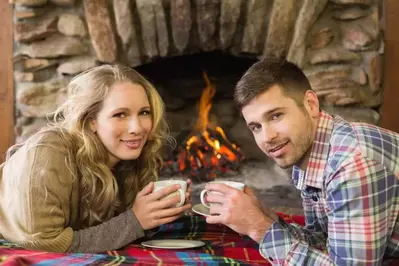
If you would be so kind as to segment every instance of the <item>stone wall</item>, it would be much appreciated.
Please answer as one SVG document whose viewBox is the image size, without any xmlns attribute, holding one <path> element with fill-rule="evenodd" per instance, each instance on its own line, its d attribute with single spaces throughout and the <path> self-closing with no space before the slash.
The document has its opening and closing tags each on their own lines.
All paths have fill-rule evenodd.
<svg viewBox="0 0 399 266">
<path fill-rule="evenodd" d="M 265 56 L 284 56 L 304 69 L 322 102 L 330 111 L 337 112 L 350 119 L 377 123 L 379 118 L 378 109 L 382 99 L 382 80 L 383 36 L 380 22 L 381 0 L 171 0 L 10 0 L 14 8 L 14 39 L 15 43 L 14 64 L 14 74 L 16 90 L 17 122 L 16 129 L 18 137 L 27 136 L 45 123 L 45 116 L 65 100 L 65 86 L 72 76 L 101 63 L 121 63 L 134 67 L 159 61 L 164 58 L 219 50 L 237 57 L 258 58 Z M 240 138 L 243 125 L 237 125 L 237 138 Z"/>
</svg>

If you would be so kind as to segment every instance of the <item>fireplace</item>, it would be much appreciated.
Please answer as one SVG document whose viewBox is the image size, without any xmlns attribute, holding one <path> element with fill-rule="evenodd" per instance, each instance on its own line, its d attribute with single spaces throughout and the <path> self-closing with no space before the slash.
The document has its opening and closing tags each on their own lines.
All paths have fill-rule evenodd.
<svg viewBox="0 0 399 266">
<path fill-rule="evenodd" d="M 159 91 L 166 104 L 167 118 L 172 134 L 178 142 L 175 149 L 166 148 L 164 157 L 165 162 L 161 172 L 164 175 L 183 175 L 190 176 L 194 182 L 210 181 L 219 176 L 230 175 L 239 172 L 239 166 L 244 157 L 253 158 L 252 152 L 256 150 L 234 138 L 233 128 L 237 126 L 237 121 L 242 120 L 233 103 L 233 91 L 235 84 L 248 67 L 254 62 L 256 58 L 239 58 L 220 52 L 202 53 L 171 58 L 137 67 L 136 69 L 150 80 Z M 241 122 L 236 130 L 241 133 L 247 128 L 241 128 L 245 125 Z"/>
<path fill-rule="evenodd" d="M 109 63 L 119 63 L 133 67 L 146 76 L 158 89 L 166 104 L 168 121 L 173 135 L 179 143 L 190 137 L 198 117 L 197 105 L 205 88 L 214 85 L 215 91 L 208 117 L 212 127 L 214 122 L 222 129 L 229 143 L 236 145 L 244 158 L 239 162 L 240 167 L 222 174 L 220 178 L 243 180 L 266 198 L 274 194 L 274 201 L 281 205 L 300 202 L 298 195 L 291 191 L 289 173 L 278 168 L 260 152 L 232 100 L 232 94 L 235 83 L 250 65 L 262 56 L 283 56 L 303 69 L 320 98 L 324 109 L 352 121 L 361 121 L 377 124 L 379 120 L 383 79 L 382 63 L 384 52 L 381 24 L 384 1 L 356 0 L 276 0 L 272 1 L 258 0 L 90 0 L 77 1 L 73 0 L 12 0 L 14 21 L 14 73 L 16 97 L 16 129 L 17 141 L 21 141 L 46 124 L 45 116 L 65 100 L 65 84 L 75 75 L 98 64 Z M 171 172 L 162 174 L 162 178 L 183 178 Z M 215 174 L 205 174 L 203 180 L 214 178 Z M 199 181 L 195 189 L 203 184 Z"/>
</svg>

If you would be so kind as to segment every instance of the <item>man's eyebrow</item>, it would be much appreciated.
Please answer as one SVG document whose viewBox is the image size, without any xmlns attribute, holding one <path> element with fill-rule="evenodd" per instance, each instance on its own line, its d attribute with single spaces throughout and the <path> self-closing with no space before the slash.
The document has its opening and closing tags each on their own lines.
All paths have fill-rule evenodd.
<svg viewBox="0 0 399 266">
<path fill-rule="evenodd" d="M 262 117 L 265 117 L 277 111 L 284 109 L 283 107 L 278 107 L 271 109 L 262 113 Z M 260 123 L 256 122 L 251 122 L 247 124 L 247 128 L 248 127 L 255 125 L 257 125 Z"/>
<path fill-rule="evenodd" d="M 251 122 L 247 124 L 247 127 L 254 126 L 254 125 L 258 125 L 260 123 L 255 122 Z"/>
<path fill-rule="evenodd" d="M 285 108 L 279 107 L 275 107 L 277 108 L 274 108 L 264 112 L 262 115 L 264 117 L 271 114 L 272 113 L 274 113 L 276 111 L 284 109 Z"/>
</svg>

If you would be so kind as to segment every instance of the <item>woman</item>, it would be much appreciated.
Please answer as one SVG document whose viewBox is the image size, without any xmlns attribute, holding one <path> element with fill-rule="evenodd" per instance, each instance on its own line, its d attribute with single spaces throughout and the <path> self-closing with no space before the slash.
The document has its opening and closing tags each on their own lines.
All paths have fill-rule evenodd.
<svg viewBox="0 0 399 266">
<path fill-rule="evenodd" d="M 160 150 L 165 140 L 169 140 L 164 116 L 164 105 L 159 95 L 152 85 L 134 70 L 125 67 L 104 65 L 89 70 L 75 77 L 68 86 L 68 100 L 54 113 L 54 122 L 31 137 L 24 143 L 10 149 L 6 161 L 0 168 L 0 236 L 25 248 L 59 252 L 99 252 L 119 248 L 145 235 L 144 231 L 175 220 L 192 206 L 188 203 L 180 207 L 174 207 L 179 200 L 177 196 L 165 200 L 164 196 L 179 189 L 177 185 L 152 193 L 158 166 L 161 161 Z M 190 197 L 190 190 L 185 197 Z"/>
</svg>

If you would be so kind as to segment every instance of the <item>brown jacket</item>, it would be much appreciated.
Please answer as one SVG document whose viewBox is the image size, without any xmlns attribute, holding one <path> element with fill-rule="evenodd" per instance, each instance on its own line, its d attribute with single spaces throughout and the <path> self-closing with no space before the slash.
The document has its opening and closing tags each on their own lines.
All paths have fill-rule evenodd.
<svg viewBox="0 0 399 266">
<path fill-rule="evenodd" d="M 99 252 L 119 248 L 144 235 L 142 228 L 131 210 L 127 211 L 112 219 L 99 225 L 80 230 L 79 223 L 79 183 L 71 173 L 77 169 L 68 169 L 66 162 L 66 154 L 59 149 L 53 148 L 60 145 L 61 138 L 53 135 L 42 138 L 34 147 L 23 146 L 6 162 L 0 166 L 0 236 L 25 248 L 61 252 L 71 251 L 78 252 Z"/>
</svg>

